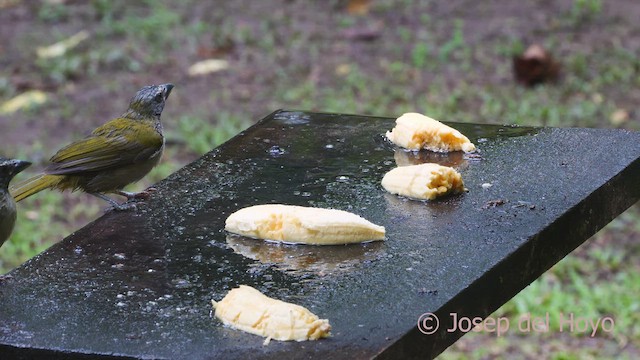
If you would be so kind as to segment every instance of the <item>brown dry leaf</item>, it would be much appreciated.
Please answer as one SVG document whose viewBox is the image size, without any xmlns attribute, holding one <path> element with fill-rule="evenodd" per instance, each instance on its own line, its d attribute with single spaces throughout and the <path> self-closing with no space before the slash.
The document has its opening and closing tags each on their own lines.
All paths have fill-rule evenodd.
<svg viewBox="0 0 640 360">
<path fill-rule="evenodd" d="M 345 38 L 349 40 L 362 41 L 371 41 L 375 40 L 381 36 L 383 27 L 382 23 L 376 23 L 376 24 L 363 27 L 353 27 L 343 30 L 342 34 Z"/>
<path fill-rule="evenodd" d="M 348 3 L 347 7 L 347 11 L 349 14 L 356 15 L 364 15 L 368 14 L 370 8 L 371 2 L 371 0 L 349 0 Z"/>
<path fill-rule="evenodd" d="M 560 72 L 560 64 L 541 46 L 537 44 L 533 44 L 521 55 L 513 57 L 513 65 L 514 75 L 517 81 L 522 84 L 528 86 L 533 86 L 545 82 L 552 82 L 557 80 Z"/>
</svg>

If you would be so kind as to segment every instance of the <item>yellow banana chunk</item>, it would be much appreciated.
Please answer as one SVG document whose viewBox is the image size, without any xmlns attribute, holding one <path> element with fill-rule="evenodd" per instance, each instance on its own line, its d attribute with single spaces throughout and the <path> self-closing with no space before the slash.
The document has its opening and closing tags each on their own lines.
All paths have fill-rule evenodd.
<svg viewBox="0 0 640 360">
<path fill-rule="evenodd" d="M 225 229 L 230 232 L 249 237 L 293 243 L 299 243 L 319 245 L 334 245 L 379 240 L 383 240 L 385 235 L 385 228 L 374 224 L 355 214 L 341 210 L 317 208 L 277 204 L 266 204 L 253 206 L 241 209 L 230 215 L 226 220 Z"/>
<path fill-rule="evenodd" d="M 386 133 L 387 138 L 397 145 L 404 148 L 412 150 L 418 150 L 425 149 L 437 152 L 449 152 L 461 150 L 465 152 L 472 152 L 476 150 L 475 145 L 465 136 L 458 131 L 438 121 L 424 115 L 416 113 L 405 113 L 396 120 L 396 126 L 390 131 Z"/>
<path fill-rule="evenodd" d="M 382 180 L 382 186 L 390 193 L 418 199 L 423 199 L 432 200 L 440 196 L 464 192 L 465 190 L 461 175 L 455 169 L 437 164 L 433 163 L 426 163 L 426 164 L 398 167 L 386 173 Z"/>
<path fill-rule="evenodd" d="M 240 330 L 261 336 L 266 337 L 265 345 L 271 339 L 283 341 L 296 340 L 294 341 L 316 340 L 330 336 L 331 327 L 327 319 L 321 319 L 304 307 L 268 297 L 250 286 L 240 285 L 240 287 L 233 289 L 219 302 L 212 301 L 216 317 L 221 320 L 224 324 Z"/>
</svg>

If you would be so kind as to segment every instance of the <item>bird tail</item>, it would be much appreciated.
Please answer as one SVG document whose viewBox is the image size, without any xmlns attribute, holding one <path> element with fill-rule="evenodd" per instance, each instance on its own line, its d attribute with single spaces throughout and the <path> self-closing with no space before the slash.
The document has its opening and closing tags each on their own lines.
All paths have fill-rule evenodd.
<svg viewBox="0 0 640 360">
<path fill-rule="evenodd" d="M 45 189 L 57 187 L 63 179 L 63 177 L 58 175 L 50 175 L 42 174 L 30 178 L 18 184 L 9 186 L 9 191 L 16 202 L 20 201 Z"/>
</svg>

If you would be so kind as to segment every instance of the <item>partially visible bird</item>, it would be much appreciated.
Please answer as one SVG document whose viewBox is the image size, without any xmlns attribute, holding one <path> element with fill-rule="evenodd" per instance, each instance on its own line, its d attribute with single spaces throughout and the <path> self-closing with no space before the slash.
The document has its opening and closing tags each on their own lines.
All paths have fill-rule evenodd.
<svg viewBox="0 0 640 360">
<path fill-rule="evenodd" d="M 164 139 L 160 117 L 166 101 L 174 86 L 173 84 L 143 86 L 132 99 L 127 110 L 119 117 L 111 120 L 94 130 L 90 136 L 75 142 L 61 149 L 50 159 L 51 164 L 45 168 L 44 173 L 31 178 L 9 188 L 16 202 L 46 189 L 71 190 L 81 190 L 107 201 L 117 210 L 126 210 L 133 205 L 119 204 L 104 193 L 114 193 L 127 197 L 128 200 L 146 195 L 146 192 L 134 193 L 122 191 L 125 186 L 141 179 L 160 161 L 164 146 Z"/>
<path fill-rule="evenodd" d="M 16 205 L 14 200 L 9 193 L 8 188 L 10 182 L 14 176 L 32 164 L 30 162 L 0 157 L 0 247 L 8 239 L 14 227 L 16 216 Z"/>
</svg>

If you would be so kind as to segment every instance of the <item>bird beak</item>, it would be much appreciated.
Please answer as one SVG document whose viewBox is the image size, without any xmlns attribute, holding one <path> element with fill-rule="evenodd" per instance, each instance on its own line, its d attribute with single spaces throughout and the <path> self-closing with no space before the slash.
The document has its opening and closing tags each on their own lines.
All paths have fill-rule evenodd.
<svg viewBox="0 0 640 360">
<path fill-rule="evenodd" d="M 14 170 L 15 168 L 14 174 L 18 174 L 19 173 L 31 165 L 33 163 L 26 161 L 19 160 L 15 160 L 14 159 L 13 164 Z"/>
<path fill-rule="evenodd" d="M 170 83 L 168 83 L 163 85 L 165 88 L 165 100 L 168 99 L 169 96 L 171 92 L 174 87 L 174 85 Z"/>
</svg>

